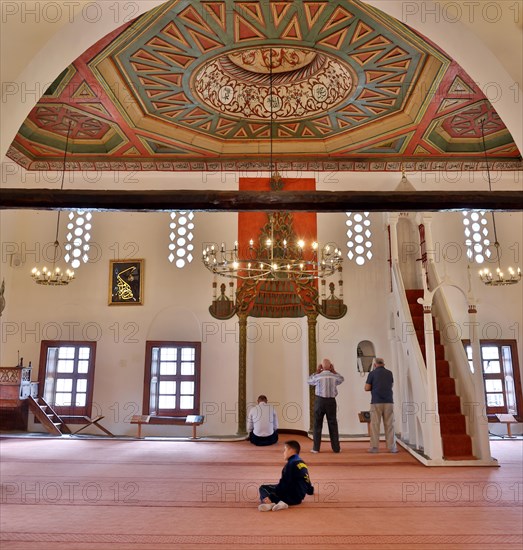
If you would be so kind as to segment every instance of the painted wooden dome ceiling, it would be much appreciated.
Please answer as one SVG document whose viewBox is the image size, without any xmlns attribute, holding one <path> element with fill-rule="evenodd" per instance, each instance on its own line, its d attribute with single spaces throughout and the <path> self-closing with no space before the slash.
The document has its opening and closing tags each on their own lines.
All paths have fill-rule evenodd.
<svg viewBox="0 0 523 550">
<path fill-rule="evenodd" d="M 477 168 L 484 160 L 481 127 L 483 123 L 486 148 L 495 168 L 504 169 L 520 168 L 520 152 L 494 108 L 466 72 L 436 46 L 401 23 L 358 1 L 223 1 L 171 0 L 100 40 L 62 72 L 29 114 L 8 152 L 9 157 L 29 169 L 58 169 L 62 166 L 68 131 L 67 168 L 75 170 L 266 170 L 271 160 L 281 169 L 318 170 L 386 170 L 440 168 L 461 170 Z"/>
</svg>

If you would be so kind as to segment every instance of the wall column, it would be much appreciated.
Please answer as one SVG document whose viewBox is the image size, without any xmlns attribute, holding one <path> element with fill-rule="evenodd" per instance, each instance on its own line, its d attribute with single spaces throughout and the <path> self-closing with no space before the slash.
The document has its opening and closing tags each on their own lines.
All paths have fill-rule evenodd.
<svg viewBox="0 0 523 550">
<path fill-rule="evenodd" d="M 390 253 L 390 258 L 391 262 L 397 262 L 399 259 L 398 244 L 397 227 L 399 220 L 399 214 L 390 214 L 388 220 L 389 225 Z"/>
<path fill-rule="evenodd" d="M 247 435 L 246 424 L 246 415 L 247 417 L 246 403 L 247 399 L 246 394 L 246 381 L 247 359 L 247 314 L 239 314 L 239 362 L 238 385 L 238 435 Z"/>
<path fill-rule="evenodd" d="M 317 371 L 317 353 L 316 338 L 317 314 L 307 314 L 308 330 L 308 354 L 309 376 Z M 313 431 L 314 421 L 313 415 L 314 407 L 314 399 L 315 395 L 313 386 L 309 386 L 309 431 Z"/>
</svg>

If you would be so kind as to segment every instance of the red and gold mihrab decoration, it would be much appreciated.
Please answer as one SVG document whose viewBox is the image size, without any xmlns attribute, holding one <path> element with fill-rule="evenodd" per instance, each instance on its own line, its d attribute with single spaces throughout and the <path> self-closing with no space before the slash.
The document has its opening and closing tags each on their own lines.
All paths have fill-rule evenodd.
<svg viewBox="0 0 523 550">
<path fill-rule="evenodd" d="M 261 48 L 235 51 L 212 59 L 195 72 L 193 87 L 195 95 L 205 104 L 214 110 L 233 117 L 266 120 L 274 116 L 282 120 L 318 115 L 348 99 L 353 89 L 353 83 L 355 79 L 349 66 L 329 55 L 301 48 L 285 47 Z"/>
</svg>

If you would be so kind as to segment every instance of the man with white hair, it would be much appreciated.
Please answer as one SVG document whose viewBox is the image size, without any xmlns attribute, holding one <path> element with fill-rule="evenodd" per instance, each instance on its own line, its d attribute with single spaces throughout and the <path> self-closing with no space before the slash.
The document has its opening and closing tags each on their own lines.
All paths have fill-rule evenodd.
<svg viewBox="0 0 523 550">
<path fill-rule="evenodd" d="M 395 439 L 394 428 L 393 403 L 393 375 L 391 371 L 385 368 L 385 363 L 383 358 L 374 358 L 373 370 L 368 375 L 365 386 L 365 391 L 371 391 L 370 420 L 370 447 L 368 452 L 373 453 L 379 453 L 379 440 L 381 419 L 383 419 L 387 449 L 392 453 L 398 453 Z"/>
<path fill-rule="evenodd" d="M 337 391 L 337 386 L 344 381 L 344 377 L 335 371 L 334 367 L 329 359 L 324 359 L 318 367 L 316 372 L 309 377 L 308 384 L 315 387 L 314 412 L 313 441 L 313 448 L 311 452 L 316 453 L 320 452 L 322 428 L 325 415 L 327 416 L 327 420 L 331 445 L 333 452 L 340 453 L 340 447 L 337 417 L 337 405 L 336 401 Z"/>
</svg>

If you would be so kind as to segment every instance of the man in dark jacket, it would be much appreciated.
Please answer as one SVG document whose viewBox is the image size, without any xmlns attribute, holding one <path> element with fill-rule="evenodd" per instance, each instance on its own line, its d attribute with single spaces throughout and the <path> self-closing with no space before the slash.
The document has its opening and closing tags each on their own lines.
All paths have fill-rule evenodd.
<svg viewBox="0 0 523 550">
<path fill-rule="evenodd" d="M 261 503 L 258 508 L 261 512 L 285 510 L 290 506 L 300 504 L 306 495 L 312 495 L 315 491 L 310 481 L 308 468 L 299 455 L 301 448 L 299 443 L 294 440 L 285 442 L 283 454 L 284 458 L 287 462 L 282 471 L 282 475 L 280 481 L 275 485 L 261 485 L 259 489 Z"/>
<path fill-rule="evenodd" d="M 392 453 L 397 453 L 398 451 L 396 444 L 394 431 L 393 398 L 393 376 L 392 372 L 385 368 L 385 361 L 381 358 L 374 358 L 374 368 L 368 375 L 365 386 L 365 391 L 371 391 L 370 420 L 370 447 L 368 452 L 373 453 L 379 453 L 379 440 L 381 420 L 383 420 L 387 449 Z"/>
</svg>

